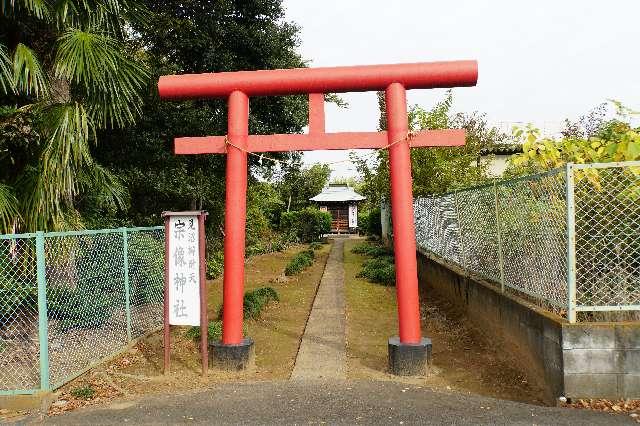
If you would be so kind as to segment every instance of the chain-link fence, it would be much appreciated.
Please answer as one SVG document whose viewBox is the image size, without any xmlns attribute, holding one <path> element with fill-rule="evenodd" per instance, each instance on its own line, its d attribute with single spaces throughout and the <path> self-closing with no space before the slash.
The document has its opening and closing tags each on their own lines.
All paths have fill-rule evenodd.
<svg viewBox="0 0 640 426">
<path fill-rule="evenodd" d="M 150 227 L 108 230 L 0 235 L 0 394 L 32 393 L 38 390 L 56 389 L 106 357 L 119 353 L 131 340 L 162 325 L 164 273 L 164 227 Z"/>
<path fill-rule="evenodd" d="M 416 199 L 414 207 L 418 246 L 500 286 L 502 291 L 512 291 L 545 308 L 566 316 L 573 322 L 579 312 L 589 312 L 592 320 L 596 311 L 640 311 L 640 162 L 579 164 L 573 164 L 541 174 L 475 187 L 440 196 Z M 610 316 L 602 319 L 616 319 Z"/>
</svg>

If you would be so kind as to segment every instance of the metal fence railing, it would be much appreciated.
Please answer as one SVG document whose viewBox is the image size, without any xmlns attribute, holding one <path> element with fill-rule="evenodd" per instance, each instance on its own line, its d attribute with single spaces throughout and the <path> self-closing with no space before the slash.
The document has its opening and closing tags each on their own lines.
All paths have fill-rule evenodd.
<svg viewBox="0 0 640 426">
<path fill-rule="evenodd" d="M 618 311 L 640 311 L 640 161 L 620 163 L 571 164 L 548 172 L 466 189 L 434 197 L 417 198 L 414 204 L 417 243 L 420 248 L 462 267 L 469 272 L 486 278 L 500 286 L 502 291 L 514 291 L 543 307 L 565 316 L 574 323 L 579 312 Z"/>
<path fill-rule="evenodd" d="M 164 273 L 164 226 L 156 227 L 101 230 L 0 235 L 0 394 L 25 394 L 54 389 L 76 377 L 104 358 L 116 354 L 134 339 L 162 324 Z"/>
</svg>

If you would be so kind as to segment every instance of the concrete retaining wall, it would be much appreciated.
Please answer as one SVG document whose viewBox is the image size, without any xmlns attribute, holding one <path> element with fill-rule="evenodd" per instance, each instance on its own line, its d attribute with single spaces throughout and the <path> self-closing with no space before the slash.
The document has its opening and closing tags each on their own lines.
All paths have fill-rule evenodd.
<svg viewBox="0 0 640 426">
<path fill-rule="evenodd" d="M 459 267 L 426 253 L 418 253 L 419 280 L 422 295 L 435 291 L 463 309 L 474 324 L 520 361 L 520 366 L 530 379 L 545 390 L 545 400 L 551 404 L 563 395 L 569 398 L 640 398 L 640 323 L 584 323 L 570 324 L 564 319 L 514 296 L 501 293 L 496 284 L 468 274 Z"/>
</svg>

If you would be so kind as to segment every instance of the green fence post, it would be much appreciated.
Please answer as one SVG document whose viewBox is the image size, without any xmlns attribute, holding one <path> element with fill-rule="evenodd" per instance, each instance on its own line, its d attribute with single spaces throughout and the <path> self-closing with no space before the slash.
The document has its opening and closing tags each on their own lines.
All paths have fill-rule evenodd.
<svg viewBox="0 0 640 426">
<path fill-rule="evenodd" d="M 121 229 L 123 240 L 123 256 L 125 299 L 126 320 L 127 324 L 127 340 L 129 343 L 132 339 L 132 326 L 131 315 L 130 292 L 129 274 L 128 253 L 128 235 L 126 227 Z"/>
<path fill-rule="evenodd" d="M 39 329 L 38 331 L 39 335 L 40 359 L 40 385 L 42 391 L 50 391 L 49 345 L 48 347 L 48 320 L 46 290 L 46 276 L 45 257 L 44 234 L 41 230 L 36 233 L 36 249 L 37 271 L 37 289 Z"/>
<path fill-rule="evenodd" d="M 494 181 L 495 207 L 496 226 L 497 240 L 497 250 L 499 265 L 499 275 L 501 287 L 501 291 L 504 292 L 505 290 L 504 267 L 504 259 L 503 255 L 501 234 L 500 221 L 500 217 L 499 198 L 497 185 Z"/>
<path fill-rule="evenodd" d="M 575 221 L 575 203 L 574 184 L 575 184 L 573 163 L 567 163 L 565 167 L 566 184 L 566 221 L 567 265 L 566 269 L 567 277 L 567 299 L 568 303 L 567 310 L 567 317 L 570 323 L 576 323 L 576 244 Z"/>
</svg>

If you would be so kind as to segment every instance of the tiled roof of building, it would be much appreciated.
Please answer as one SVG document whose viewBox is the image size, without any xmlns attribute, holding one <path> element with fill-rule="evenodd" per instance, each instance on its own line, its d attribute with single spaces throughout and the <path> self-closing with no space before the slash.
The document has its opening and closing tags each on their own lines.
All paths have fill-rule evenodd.
<svg viewBox="0 0 640 426">
<path fill-rule="evenodd" d="M 345 184 L 330 184 L 329 186 L 324 188 L 322 192 L 310 199 L 311 201 L 320 202 L 336 202 L 359 201 L 367 199 L 353 190 L 352 188 Z"/>
</svg>

